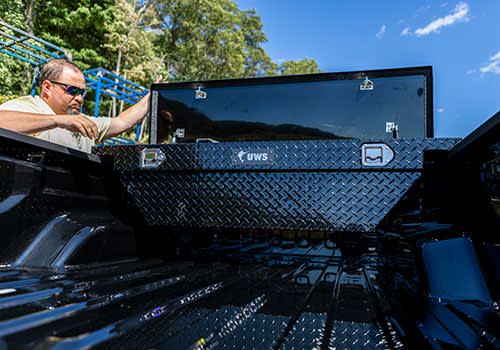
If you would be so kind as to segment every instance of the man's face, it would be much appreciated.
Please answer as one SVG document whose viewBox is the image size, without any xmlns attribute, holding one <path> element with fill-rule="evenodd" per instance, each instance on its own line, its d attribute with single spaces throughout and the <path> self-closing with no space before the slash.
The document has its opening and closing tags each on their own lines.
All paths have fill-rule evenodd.
<svg viewBox="0 0 500 350">
<path fill-rule="evenodd" d="M 74 96 L 65 91 L 65 86 L 53 83 L 49 83 L 48 86 L 49 90 L 46 101 L 56 114 L 79 114 L 84 101 L 82 95 Z M 53 80 L 61 83 L 81 88 L 85 88 L 85 79 L 82 73 L 71 68 L 65 67 L 59 77 Z"/>
</svg>

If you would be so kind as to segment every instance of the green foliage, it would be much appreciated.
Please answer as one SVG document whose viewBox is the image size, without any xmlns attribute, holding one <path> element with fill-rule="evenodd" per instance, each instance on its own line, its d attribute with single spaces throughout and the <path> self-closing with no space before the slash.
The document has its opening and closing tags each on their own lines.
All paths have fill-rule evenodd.
<svg viewBox="0 0 500 350">
<path fill-rule="evenodd" d="M 0 54 L 0 77 L 3 77 L 0 80 L 0 94 L 6 95 L 15 94 L 21 93 L 23 89 L 23 69 L 25 65 L 21 63 L 21 61 L 15 59 L 9 56 Z"/>
<path fill-rule="evenodd" d="M 155 40 L 158 35 L 149 30 L 147 26 L 149 22 L 153 17 L 154 7 L 150 7 L 146 13 L 147 19 L 141 22 L 130 38 L 126 40 L 133 22 L 136 18 L 139 6 L 136 2 L 129 2 L 122 0 L 117 4 L 119 10 L 115 15 L 115 21 L 109 25 L 109 33 L 104 36 L 103 47 L 114 53 L 111 60 L 107 69 L 114 71 L 116 64 L 116 54 L 121 46 L 126 42 L 126 44 L 123 49 L 123 57 L 121 63 L 120 75 L 140 85 L 147 86 L 154 82 L 159 75 L 166 76 L 168 73 L 162 62 L 161 53 L 155 46 Z"/>
<path fill-rule="evenodd" d="M 21 29 L 26 30 L 26 22 L 22 13 L 22 9 L 21 5 L 19 1 L 13 0 L 2 0 L 0 3 L 0 19 L 5 22 L 11 25 Z"/>
<path fill-rule="evenodd" d="M 274 72 L 269 75 L 290 75 L 303 74 L 318 73 L 323 72 L 319 68 L 316 61 L 308 58 L 303 58 L 305 59 L 295 61 L 291 60 L 283 62 L 280 66 L 276 68 L 275 72 Z"/>
<path fill-rule="evenodd" d="M 14 95 L 0 95 L 0 104 L 4 104 L 3 103 L 16 98 L 20 96 Z"/>
<path fill-rule="evenodd" d="M 23 75 L 24 69 L 31 69 L 30 65 L 10 56 L 0 53 L 0 78 L 0 94 L 5 95 L 15 95 L 21 93 L 25 87 L 23 85 Z M 22 9 L 20 3 L 15 0 L 2 0 L 0 3 L 0 19 L 5 22 L 22 30 L 26 30 L 26 22 L 22 13 Z M 6 33 L 10 35 L 14 33 L 6 28 Z M 25 93 L 28 89 L 24 89 Z"/>
<path fill-rule="evenodd" d="M 250 77 L 264 75 L 270 70 L 274 70 L 276 65 L 272 64 L 270 59 L 261 46 L 267 39 L 262 29 L 262 24 L 255 10 L 241 11 L 232 0 L 162 0 L 156 2 L 157 18 L 163 19 L 152 24 L 152 28 L 162 34 L 157 37 L 156 44 L 166 54 L 165 63 L 170 74 L 171 79 L 175 81 L 184 80 L 201 80 Z"/>
<path fill-rule="evenodd" d="M 189 1 L 163 0 L 157 2 L 157 16 L 162 19 L 154 28 L 162 34 L 157 37 L 157 44 L 166 54 L 165 63 L 169 69 L 172 80 L 201 80 L 243 76 L 245 63 L 245 35 L 241 29 L 244 15 L 237 7 L 234 2 L 227 0 L 193 0 Z"/>
<path fill-rule="evenodd" d="M 73 54 L 73 60 L 83 69 L 98 67 L 107 67 L 112 53 L 103 47 L 102 40 L 110 31 L 110 25 L 114 22 L 117 9 L 114 0 L 85 0 L 81 1 L 61 0 L 51 0 L 43 2 L 38 2 L 34 19 L 35 25 L 35 35 L 65 49 Z"/>
</svg>

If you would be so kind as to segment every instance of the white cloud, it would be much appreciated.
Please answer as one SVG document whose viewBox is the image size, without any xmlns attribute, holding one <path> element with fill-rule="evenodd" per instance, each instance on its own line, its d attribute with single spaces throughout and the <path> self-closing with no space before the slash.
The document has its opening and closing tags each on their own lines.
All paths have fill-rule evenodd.
<svg viewBox="0 0 500 350">
<path fill-rule="evenodd" d="M 401 36 L 407 36 L 411 34 L 410 31 L 410 27 L 406 27 L 406 29 L 405 27 L 401 33 Z"/>
<path fill-rule="evenodd" d="M 500 51 L 489 59 L 491 62 L 487 65 L 480 68 L 481 73 L 489 73 L 489 72 L 493 73 L 500 74 Z"/>
<path fill-rule="evenodd" d="M 443 8 L 447 6 L 448 4 L 448 2 L 445 2 L 441 4 L 440 7 Z"/>
<path fill-rule="evenodd" d="M 500 50 L 498 53 L 490 58 L 490 60 L 494 61 L 496 60 L 500 60 Z"/>
<path fill-rule="evenodd" d="M 386 25 L 384 24 L 376 35 L 377 39 L 381 39 L 386 31 Z"/>
<path fill-rule="evenodd" d="M 492 73 L 500 74 L 500 61 L 495 61 L 486 66 L 480 68 L 480 71 L 483 73 L 493 72 Z"/>
<path fill-rule="evenodd" d="M 467 75 L 468 75 L 472 74 L 476 72 L 476 69 L 471 69 L 467 71 L 466 74 Z"/>
<path fill-rule="evenodd" d="M 423 28 L 419 28 L 414 32 L 418 36 L 422 36 L 427 35 L 434 32 L 439 33 L 439 30 L 444 27 L 449 26 L 455 23 L 464 22 L 468 22 L 470 18 L 469 14 L 470 10 L 470 6 L 465 2 L 459 2 L 452 12 L 452 13 L 444 17 L 439 18 L 433 21 Z"/>
<path fill-rule="evenodd" d="M 444 108 L 440 108 L 436 111 L 438 111 L 438 113 L 443 113 L 444 112 Z"/>
</svg>

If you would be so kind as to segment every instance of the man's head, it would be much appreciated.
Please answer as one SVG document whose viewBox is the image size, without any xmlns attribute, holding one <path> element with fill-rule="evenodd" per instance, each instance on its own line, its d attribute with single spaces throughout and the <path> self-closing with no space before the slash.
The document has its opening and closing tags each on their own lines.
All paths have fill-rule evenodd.
<svg viewBox="0 0 500 350">
<path fill-rule="evenodd" d="M 44 65 L 40 71 L 39 77 L 40 95 L 43 100 L 47 103 L 56 114 L 75 114 L 79 113 L 84 100 L 81 93 L 76 96 L 73 94 L 80 92 L 75 87 L 81 89 L 85 89 L 85 79 L 83 73 L 77 65 L 66 59 L 59 59 L 49 62 Z"/>
</svg>

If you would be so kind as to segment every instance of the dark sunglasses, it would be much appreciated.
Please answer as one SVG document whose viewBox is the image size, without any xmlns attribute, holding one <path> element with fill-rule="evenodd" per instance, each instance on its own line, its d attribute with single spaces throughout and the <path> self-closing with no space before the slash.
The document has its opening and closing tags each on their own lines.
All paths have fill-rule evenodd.
<svg viewBox="0 0 500 350">
<path fill-rule="evenodd" d="M 85 97 L 87 90 L 67 84 L 55 81 L 48 80 L 51 82 L 51 83 L 60 85 L 65 86 L 64 91 L 65 91 L 69 94 L 76 97 L 77 96 L 81 94 L 83 99 Z"/>
</svg>

